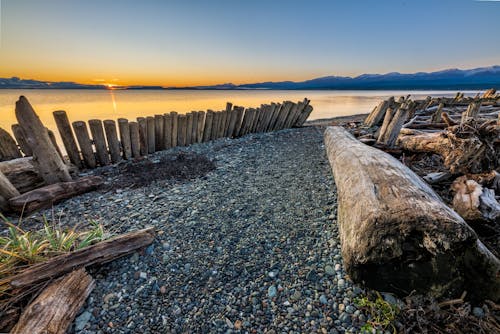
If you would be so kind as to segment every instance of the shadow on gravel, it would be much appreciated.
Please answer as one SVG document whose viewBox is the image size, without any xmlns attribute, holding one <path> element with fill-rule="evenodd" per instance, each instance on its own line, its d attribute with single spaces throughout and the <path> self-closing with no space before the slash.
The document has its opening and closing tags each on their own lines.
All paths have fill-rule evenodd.
<svg viewBox="0 0 500 334">
<path fill-rule="evenodd" d="M 120 188 L 136 188 L 146 186 L 156 181 L 169 180 L 179 181 L 190 180 L 203 176 L 215 169 L 215 163 L 205 156 L 200 154 L 180 152 L 181 153 L 170 154 L 154 160 L 146 159 L 139 161 L 117 166 L 117 167 L 101 171 L 96 174 L 111 180 L 104 185 L 101 190 L 107 191 Z"/>
</svg>

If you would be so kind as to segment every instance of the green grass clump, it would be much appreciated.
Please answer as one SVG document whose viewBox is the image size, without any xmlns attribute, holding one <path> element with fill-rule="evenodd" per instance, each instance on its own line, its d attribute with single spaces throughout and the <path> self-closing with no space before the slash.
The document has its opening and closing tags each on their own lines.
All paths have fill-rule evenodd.
<svg viewBox="0 0 500 334">
<path fill-rule="evenodd" d="M 373 301 L 367 297 L 357 298 L 355 301 L 357 307 L 364 311 L 369 317 L 365 325 L 360 328 L 365 333 L 381 333 L 391 329 L 393 333 L 397 333 L 394 323 L 400 311 L 399 307 L 384 300 L 380 294 L 376 291 L 376 297 Z"/>
</svg>

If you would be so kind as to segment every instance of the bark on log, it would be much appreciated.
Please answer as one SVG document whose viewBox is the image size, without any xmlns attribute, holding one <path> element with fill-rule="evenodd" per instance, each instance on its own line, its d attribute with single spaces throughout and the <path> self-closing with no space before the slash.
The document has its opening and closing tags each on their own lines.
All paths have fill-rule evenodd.
<svg viewBox="0 0 500 334">
<path fill-rule="evenodd" d="M 31 266 L 19 273 L 7 279 L 7 283 L 13 288 L 24 288 L 45 280 L 58 277 L 73 270 L 80 268 L 86 268 L 93 265 L 106 263 L 128 254 L 153 242 L 155 237 L 155 233 L 154 228 L 147 228 L 142 230 L 131 232 L 112 238 L 73 252 L 64 254 L 51 258 L 45 262 L 39 263 Z"/>
<path fill-rule="evenodd" d="M 47 208 L 60 201 L 95 189 L 103 183 L 103 180 L 97 176 L 86 176 L 74 181 L 55 183 L 25 193 L 9 199 L 9 204 L 12 209 L 17 212 L 31 212 L 43 208 Z"/>
<path fill-rule="evenodd" d="M 26 141 L 25 136 L 19 124 L 13 124 L 11 128 L 15 138 L 20 148 L 26 157 L 27 156 L 32 156 L 32 151 L 27 142 Z"/>
<path fill-rule="evenodd" d="M 146 118 L 142 117 L 138 117 L 137 120 L 139 128 L 140 144 L 140 156 L 144 156 L 148 155 L 148 142 L 147 127 L 147 123 Z"/>
<path fill-rule="evenodd" d="M 48 285 L 42 292 L 23 312 L 16 326 L 12 329 L 11 334 L 22 334 L 26 333 L 35 334 L 65 334 L 81 307 L 83 306 L 87 298 L 94 287 L 95 283 L 91 276 L 83 269 L 79 269 L 68 274 L 62 278 Z"/>
<path fill-rule="evenodd" d="M 83 167 L 78 148 L 75 138 L 73 134 L 69 120 L 65 110 L 53 111 L 53 116 L 64 146 L 70 161 L 78 168 L 82 168 Z"/>
<path fill-rule="evenodd" d="M 110 155 L 112 163 L 117 163 L 122 160 L 119 141 L 118 142 L 118 137 L 116 125 L 114 120 L 105 120 L 103 121 L 107 141 Z"/>
<path fill-rule="evenodd" d="M 361 282 L 374 289 L 393 292 L 400 295 L 406 295 L 414 290 L 436 296 L 443 296 L 468 291 L 476 298 L 487 298 L 498 301 L 500 294 L 500 262 L 477 238 L 475 233 L 458 214 L 445 205 L 430 187 L 408 168 L 389 155 L 359 142 L 342 127 L 328 127 L 325 133 L 325 144 L 338 192 L 338 222 L 345 268 L 354 281 Z"/>
<path fill-rule="evenodd" d="M 121 146 L 123 154 L 123 158 L 127 160 L 132 158 L 132 149 L 130 126 L 128 120 L 123 118 L 119 118 L 118 121 L 118 125 L 120 134 L 120 138 Z"/>
<path fill-rule="evenodd" d="M 146 116 L 147 132 L 147 140 L 148 154 L 150 154 L 154 153 L 156 148 L 155 145 L 156 138 L 155 129 L 155 121 L 154 117 L 150 116 L 148 116 L 147 118 Z"/>
<path fill-rule="evenodd" d="M 88 121 L 91 134 L 92 134 L 93 141 L 96 153 L 96 157 L 98 162 L 101 166 L 105 166 L 110 164 L 110 161 L 107 148 L 104 132 L 103 128 L 102 121 L 97 119 L 92 119 Z"/>
<path fill-rule="evenodd" d="M 68 169 L 54 147 L 44 126 L 28 101 L 23 95 L 16 103 L 15 111 L 17 120 L 23 131 L 27 142 L 33 153 L 34 161 L 42 177 L 47 184 L 59 182 L 70 181 L 71 177 Z"/>
<path fill-rule="evenodd" d="M 139 124 L 136 122 L 130 122 L 129 125 L 130 132 L 131 150 L 132 158 L 137 159 L 141 156 L 140 147 L 141 149 L 140 141 L 140 137 Z"/>
<path fill-rule="evenodd" d="M 81 152 L 85 166 L 92 169 L 96 167 L 97 163 L 95 155 L 92 146 L 92 142 L 89 135 L 86 123 L 82 121 L 76 121 L 72 123 L 73 127 Z"/>
<path fill-rule="evenodd" d="M 0 128 L 0 161 L 4 160 L 8 160 L 22 157 L 22 155 L 15 141 L 7 131 L 2 128 Z"/>
</svg>

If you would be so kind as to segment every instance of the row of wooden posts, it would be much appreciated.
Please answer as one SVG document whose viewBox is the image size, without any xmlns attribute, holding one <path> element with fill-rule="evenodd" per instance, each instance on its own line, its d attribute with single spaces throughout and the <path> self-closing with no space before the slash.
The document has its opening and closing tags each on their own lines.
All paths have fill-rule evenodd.
<svg viewBox="0 0 500 334">
<path fill-rule="evenodd" d="M 65 111 L 54 111 L 53 115 L 65 149 L 70 162 L 79 168 L 94 168 L 144 156 L 159 151 L 179 146 L 184 146 L 214 140 L 220 138 L 237 138 L 250 133 L 274 131 L 287 128 L 302 126 L 312 111 L 308 98 L 296 103 L 286 101 L 279 103 L 264 104 L 257 108 L 247 108 L 235 106 L 228 102 L 224 111 L 195 111 L 185 114 L 180 114 L 172 112 L 161 115 L 138 117 L 136 121 L 129 121 L 121 117 L 117 121 L 92 119 L 87 122 L 77 121 L 71 123 Z M 12 129 L 15 139 L 6 131 L 0 128 L 0 160 L 6 160 L 33 155 L 32 150 L 22 129 L 18 124 L 13 124 Z M 58 153 L 62 157 L 61 151 L 57 145 L 53 132 L 47 129 L 50 138 Z"/>
</svg>

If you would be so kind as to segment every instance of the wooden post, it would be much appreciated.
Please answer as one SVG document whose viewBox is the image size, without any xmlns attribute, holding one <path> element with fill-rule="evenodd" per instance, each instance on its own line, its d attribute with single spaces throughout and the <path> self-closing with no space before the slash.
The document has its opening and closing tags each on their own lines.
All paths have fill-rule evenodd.
<svg viewBox="0 0 500 334">
<path fill-rule="evenodd" d="M 245 108 L 243 107 L 235 107 L 236 113 L 236 119 L 232 136 L 234 138 L 238 137 L 240 132 L 241 126 L 244 116 L 245 112 Z"/>
<path fill-rule="evenodd" d="M 237 116 L 236 106 L 234 109 L 229 112 L 228 119 L 228 126 L 226 130 L 225 136 L 229 138 L 232 138 L 236 122 Z"/>
<path fill-rule="evenodd" d="M 92 148 L 92 142 L 89 136 L 87 128 L 86 123 L 82 121 L 76 121 L 72 123 L 72 124 L 81 152 L 85 166 L 88 168 L 96 168 L 96 160 L 95 155 Z"/>
<path fill-rule="evenodd" d="M 82 163 L 80 157 L 78 147 L 74 136 L 71 127 L 68 117 L 65 111 L 60 110 L 53 112 L 53 116 L 64 146 L 70 161 L 78 168 L 82 168 Z"/>
<path fill-rule="evenodd" d="M 263 126 L 263 132 L 265 132 L 269 131 L 269 129 L 272 119 L 274 113 L 276 108 L 276 104 L 273 102 L 268 108 L 267 116 L 265 120 L 265 124 Z"/>
<path fill-rule="evenodd" d="M 225 121 L 224 128 L 225 129 L 224 132 L 223 136 L 226 137 L 228 137 L 227 133 L 227 129 L 229 126 L 230 118 L 233 106 L 234 105 L 230 102 L 227 102 L 225 111 L 226 111 Z"/>
<path fill-rule="evenodd" d="M 9 180 L 4 174 L 4 173 L 0 171 L 0 196 L 4 198 L 5 200 L 9 200 L 9 199 L 20 195 L 19 191 L 15 188 Z"/>
<path fill-rule="evenodd" d="M 104 120 L 104 127 L 112 163 L 118 163 L 121 159 L 120 149 L 120 145 L 118 141 L 117 130 L 116 125 L 114 120 Z"/>
<path fill-rule="evenodd" d="M 281 108 L 280 113 L 277 120 L 277 126 L 276 130 L 280 130 L 284 128 L 286 119 L 289 113 L 291 108 L 292 108 L 293 104 L 291 101 L 285 101 L 283 104 L 283 108 Z"/>
<path fill-rule="evenodd" d="M 108 152 L 102 124 L 101 120 L 93 119 L 88 121 L 89 126 L 92 136 L 96 152 L 97 161 L 101 166 L 105 166 L 110 164 Z"/>
<path fill-rule="evenodd" d="M 211 132 L 214 114 L 214 112 L 210 110 L 208 110 L 206 114 L 204 125 L 203 137 L 202 141 L 205 142 L 211 140 Z"/>
<path fill-rule="evenodd" d="M 215 110 L 212 123 L 211 134 L 210 140 L 214 140 L 218 138 L 218 128 L 220 121 L 220 112 L 216 111 Z"/>
<path fill-rule="evenodd" d="M 383 137 L 383 139 L 381 143 L 391 147 L 395 145 L 398 136 L 400 131 L 408 116 L 410 111 L 408 109 L 401 107 L 396 112 L 392 118 Z"/>
<path fill-rule="evenodd" d="M 150 116 L 148 116 L 147 118 L 146 116 L 147 126 L 147 137 L 148 153 L 151 154 L 155 152 L 156 145 L 155 144 L 156 140 L 155 127 L 155 121 L 154 117 Z"/>
<path fill-rule="evenodd" d="M 155 122 L 155 147 L 156 151 L 160 151 L 165 149 L 163 141 L 164 137 L 164 123 L 163 116 L 161 115 L 156 115 L 154 116 Z"/>
<path fill-rule="evenodd" d="M 436 112 L 432 115 L 431 120 L 432 123 L 441 123 L 442 111 L 444 107 L 444 103 L 440 103 Z"/>
<path fill-rule="evenodd" d="M 193 111 L 192 113 L 193 117 L 191 133 L 191 144 L 193 144 L 197 143 L 198 124 L 198 113 L 197 111 Z"/>
<path fill-rule="evenodd" d="M 387 109 L 388 108 L 394 103 L 394 97 L 392 97 L 387 100 L 381 101 L 377 107 L 369 114 L 365 120 L 364 124 L 369 127 L 371 127 L 379 124 L 382 120 L 384 116 Z M 430 102 L 430 97 L 429 100 Z"/>
<path fill-rule="evenodd" d="M 197 132 L 197 142 L 200 143 L 203 141 L 204 122 L 205 116 L 205 112 L 203 111 L 198 111 L 198 115 Z"/>
<path fill-rule="evenodd" d="M 148 142 L 147 127 L 147 123 L 146 118 L 142 117 L 138 117 L 137 120 L 139 129 L 140 147 L 140 156 L 144 156 L 148 155 Z"/>
<path fill-rule="evenodd" d="M 169 114 L 164 114 L 163 117 L 164 123 L 163 142 L 163 146 L 166 150 L 172 147 L 172 116 Z"/>
<path fill-rule="evenodd" d="M 53 131 L 47 128 L 46 128 L 49 138 L 52 144 L 56 150 L 58 154 L 63 161 L 64 163 L 64 158 L 62 152 L 59 147 L 56 140 L 55 135 Z"/>
<path fill-rule="evenodd" d="M 313 107 L 311 105 L 307 105 L 304 109 L 304 110 L 301 114 L 295 125 L 297 127 L 301 127 L 305 123 L 309 116 L 312 112 L 313 111 Z"/>
<path fill-rule="evenodd" d="M 377 143 L 382 144 L 388 128 L 391 121 L 396 111 L 391 108 L 388 108 L 385 114 L 383 122 L 379 132 L 379 137 L 378 135 Z"/>
<path fill-rule="evenodd" d="M 194 113 L 190 112 L 186 114 L 186 128 L 185 145 L 187 146 L 191 144 L 192 142 L 193 121 L 193 114 Z"/>
<path fill-rule="evenodd" d="M 277 121 L 279 115 L 283 106 L 281 103 L 277 103 L 269 124 L 268 131 L 273 131 L 276 129 Z"/>
<path fill-rule="evenodd" d="M 18 122 L 22 129 L 28 144 L 33 152 L 34 160 L 44 181 L 48 184 L 64 181 L 70 181 L 71 179 L 68 168 L 58 154 L 50 139 L 45 127 L 42 123 L 25 96 L 21 96 L 17 102 L 15 111 Z"/>
<path fill-rule="evenodd" d="M 131 156 L 136 159 L 140 157 L 141 155 L 141 150 L 140 152 L 141 147 L 140 142 L 140 135 L 139 124 L 136 122 L 131 121 L 129 124 L 130 136 L 131 152 Z"/>
<path fill-rule="evenodd" d="M 186 115 L 178 115 L 178 125 L 177 138 L 177 142 L 178 146 L 184 146 L 186 145 L 186 141 L 187 119 Z"/>
<path fill-rule="evenodd" d="M 172 147 L 176 147 L 177 145 L 178 124 L 178 113 L 174 111 L 170 113 L 172 120 L 172 137 L 171 144 L 172 142 Z"/>
<path fill-rule="evenodd" d="M 32 152 L 31 149 L 27 143 L 23 132 L 19 124 L 13 124 L 11 128 L 15 138 L 17 141 L 21 149 L 25 156 L 32 156 Z"/>
<path fill-rule="evenodd" d="M 221 112 L 221 120 L 218 133 L 219 133 L 219 138 L 225 137 L 225 133 L 227 128 L 227 120 L 229 115 L 227 114 L 230 113 L 226 110 L 225 110 Z"/>
<path fill-rule="evenodd" d="M 123 118 L 119 118 L 118 121 L 118 125 L 120 134 L 120 138 L 123 154 L 123 158 L 127 160 L 131 158 L 132 157 L 131 140 L 130 126 L 128 120 Z"/>
<path fill-rule="evenodd" d="M 15 141 L 7 131 L 2 128 L 0 128 L 0 160 L 8 160 L 22 157 L 22 155 L 18 148 L 16 143 Z"/>
<path fill-rule="evenodd" d="M 240 137 L 244 135 L 245 135 L 245 130 L 247 126 L 251 112 L 251 108 L 246 108 L 248 109 L 244 109 L 244 113 L 243 114 L 241 123 L 239 127 L 238 135 L 236 136 Z"/>
</svg>

